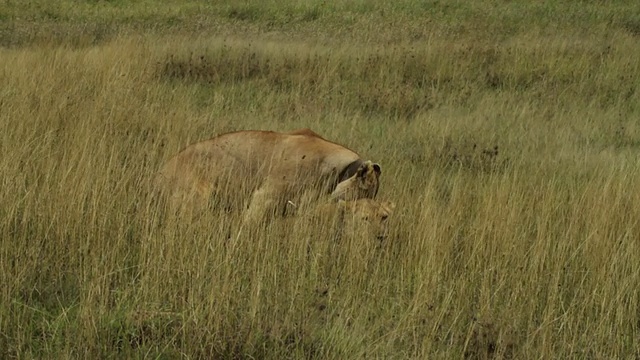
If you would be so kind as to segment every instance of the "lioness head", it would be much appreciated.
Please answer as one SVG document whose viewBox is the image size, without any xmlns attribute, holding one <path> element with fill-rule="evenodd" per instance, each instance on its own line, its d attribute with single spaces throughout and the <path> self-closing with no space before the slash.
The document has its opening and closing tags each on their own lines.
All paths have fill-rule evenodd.
<svg viewBox="0 0 640 360">
<path fill-rule="evenodd" d="M 329 213 L 334 216 L 337 216 L 341 230 L 348 230 L 363 231 L 381 240 L 387 235 L 387 219 L 392 214 L 395 204 L 389 201 L 382 201 L 365 198 L 361 199 L 348 201 L 342 200 L 321 205 L 317 209 L 317 214 L 325 214 Z"/>
<path fill-rule="evenodd" d="M 360 162 L 354 174 L 338 183 L 334 191 L 332 192 L 331 197 L 335 199 L 350 200 L 354 200 L 364 198 L 374 199 L 377 194 L 379 186 L 379 178 L 381 171 L 379 164 L 370 161 Z M 358 165 L 356 162 L 345 169 L 346 176 L 349 176 L 350 168 L 353 165 Z"/>
<path fill-rule="evenodd" d="M 383 239 L 387 233 L 387 219 L 392 213 L 395 207 L 395 203 L 388 201 L 380 201 L 366 198 L 352 201 L 340 201 L 339 206 L 344 206 L 345 216 L 345 226 L 353 226 L 358 227 L 365 226 L 379 239 Z M 354 223 L 349 224 L 350 220 Z"/>
</svg>

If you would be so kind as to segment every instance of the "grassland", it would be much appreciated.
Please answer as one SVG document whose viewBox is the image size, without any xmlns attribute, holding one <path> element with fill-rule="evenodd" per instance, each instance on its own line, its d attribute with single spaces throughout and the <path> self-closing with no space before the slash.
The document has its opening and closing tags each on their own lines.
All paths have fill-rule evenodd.
<svg viewBox="0 0 640 360">
<path fill-rule="evenodd" d="M 495 2 L 491 1 L 218 1 L 3 1 L 0 7 L 0 358 L 461 358 L 636 359 L 640 357 L 640 61 L 640 6 L 632 1 Z M 381 197 L 398 203 L 389 238 L 382 243 L 352 234 L 338 242 L 331 241 L 327 225 L 275 222 L 249 240 L 227 242 L 226 235 L 238 216 L 213 214 L 189 223 L 163 222 L 148 195 L 148 181 L 164 160 L 187 144 L 235 129 L 288 130 L 307 126 L 383 165 Z"/>
</svg>

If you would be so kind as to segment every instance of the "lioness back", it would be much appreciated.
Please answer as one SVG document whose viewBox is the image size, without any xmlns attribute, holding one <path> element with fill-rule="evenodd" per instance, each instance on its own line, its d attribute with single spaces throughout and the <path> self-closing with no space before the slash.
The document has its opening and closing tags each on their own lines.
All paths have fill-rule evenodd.
<svg viewBox="0 0 640 360">
<path fill-rule="evenodd" d="M 215 197 L 216 203 L 226 207 L 242 207 L 250 200 L 249 212 L 263 212 L 263 208 L 276 208 L 282 206 L 282 202 L 304 192 L 313 190 L 320 194 L 336 192 L 336 197 L 374 197 L 378 187 L 379 166 L 370 162 L 364 162 L 357 153 L 343 146 L 324 139 L 309 129 L 301 129 L 286 133 L 247 130 L 229 133 L 187 146 L 164 165 L 157 176 L 157 185 L 179 202 L 192 201 L 209 202 L 211 197 Z"/>
</svg>

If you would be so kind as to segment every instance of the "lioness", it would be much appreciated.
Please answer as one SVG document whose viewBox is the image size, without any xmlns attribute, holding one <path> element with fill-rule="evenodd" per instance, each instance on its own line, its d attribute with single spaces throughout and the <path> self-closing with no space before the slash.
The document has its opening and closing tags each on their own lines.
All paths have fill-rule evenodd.
<svg viewBox="0 0 640 360">
<path fill-rule="evenodd" d="M 338 202 L 327 203 L 319 205 L 313 212 L 313 217 L 325 220 L 333 220 L 337 223 L 340 236 L 345 229 L 365 230 L 369 234 L 373 235 L 380 240 L 384 239 L 387 234 L 387 219 L 392 213 L 395 207 L 395 203 L 388 201 L 382 201 L 364 198 L 350 201 L 339 200 Z"/>
<path fill-rule="evenodd" d="M 262 220 L 269 214 L 285 213 L 287 200 L 297 203 L 309 203 L 325 193 L 336 199 L 350 200 L 362 198 L 376 198 L 379 186 L 380 166 L 370 161 L 363 161 L 357 153 L 343 146 L 327 140 L 309 129 L 300 129 L 285 133 L 267 131 L 238 131 L 220 135 L 211 139 L 190 145 L 169 160 L 161 169 L 156 179 L 157 186 L 171 196 L 172 202 L 196 207 L 199 203 L 208 202 L 219 208 L 243 208 L 249 202 L 244 221 L 254 222 Z"/>
</svg>

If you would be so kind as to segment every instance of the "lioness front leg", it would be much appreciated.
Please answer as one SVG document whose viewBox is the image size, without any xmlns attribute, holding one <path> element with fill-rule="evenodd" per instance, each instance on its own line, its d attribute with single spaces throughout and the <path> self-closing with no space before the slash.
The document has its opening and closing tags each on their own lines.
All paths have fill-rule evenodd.
<svg viewBox="0 0 640 360">
<path fill-rule="evenodd" d="M 265 183 L 252 194 L 250 203 L 245 215 L 244 220 L 244 224 L 257 224 L 261 223 L 269 216 L 274 216 L 282 202 L 284 194 L 286 191 L 286 186 L 280 186 L 269 183 Z"/>
</svg>

